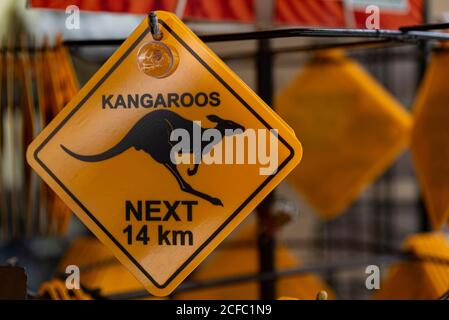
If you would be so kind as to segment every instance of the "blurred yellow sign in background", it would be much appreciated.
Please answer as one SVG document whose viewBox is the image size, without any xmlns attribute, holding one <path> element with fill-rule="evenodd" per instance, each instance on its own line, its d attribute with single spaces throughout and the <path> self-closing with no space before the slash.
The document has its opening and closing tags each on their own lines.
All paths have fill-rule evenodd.
<svg viewBox="0 0 449 320">
<path fill-rule="evenodd" d="M 422 189 L 424 198 L 432 226 L 437 229 L 441 227 L 449 221 L 449 125 L 449 94 L 446 81 L 447 77 L 447 67 L 449 63 L 449 53 L 446 46 L 442 51 L 434 52 L 419 91 L 414 108 L 415 118 L 412 134 L 412 152 L 416 170 Z"/>
<path fill-rule="evenodd" d="M 318 54 L 303 68 L 293 82 L 280 92 L 276 101 L 276 109 L 283 118 L 287 119 L 297 135 L 301 137 L 304 150 L 304 158 L 301 164 L 289 177 L 292 183 L 323 218 L 332 218 L 342 213 L 361 192 L 392 163 L 408 144 L 411 120 L 409 115 L 396 100 L 353 60 L 344 56 L 340 51 L 327 51 Z"/>
</svg>

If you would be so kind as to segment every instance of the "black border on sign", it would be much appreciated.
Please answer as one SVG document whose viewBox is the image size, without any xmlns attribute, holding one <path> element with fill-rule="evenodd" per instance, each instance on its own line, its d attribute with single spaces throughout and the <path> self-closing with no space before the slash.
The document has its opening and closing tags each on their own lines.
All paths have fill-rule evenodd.
<svg viewBox="0 0 449 320">
<path fill-rule="evenodd" d="M 90 218 L 111 240 L 129 259 L 156 287 L 162 289 L 168 286 L 173 279 L 184 269 L 188 266 L 191 261 L 229 224 L 237 215 L 282 169 L 294 156 L 294 150 L 278 133 L 277 137 L 288 149 L 291 153 L 278 168 L 276 174 L 269 176 L 236 210 L 233 214 L 228 217 L 225 221 L 188 259 L 169 277 L 165 283 L 160 284 L 154 280 L 151 276 L 144 268 L 97 219 L 73 193 L 67 188 L 45 164 L 39 159 L 38 154 L 50 140 L 86 102 L 92 95 L 141 41 L 150 31 L 148 26 L 141 35 L 137 39 L 106 73 L 102 78 L 67 116 L 51 133 L 34 152 L 34 158 L 43 168 Z M 229 91 L 268 129 L 272 129 L 266 121 L 262 118 L 203 60 L 163 21 L 160 18 L 159 21 L 166 30 L 224 86 Z"/>
</svg>

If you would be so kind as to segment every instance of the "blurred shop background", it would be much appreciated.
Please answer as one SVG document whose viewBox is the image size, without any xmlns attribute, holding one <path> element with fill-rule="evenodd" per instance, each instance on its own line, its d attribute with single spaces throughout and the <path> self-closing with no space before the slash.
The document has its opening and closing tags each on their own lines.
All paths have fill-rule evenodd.
<svg viewBox="0 0 449 320">
<path fill-rule="evenodd" d="M 239 228 L 203 262 L 170 299 L 256 299 L 261 297 L 261 250 L 274 250 L 271 282 L 273 298 L 284 297 L 314 299 L 321 290 L 326 291 L 329 299 L 436 299 L 449 290 L 449 246 L 445 235 L 449 215 L 449 161 L 436 161 L 436 154 L 444 160 L 449 149 L 449 134 L 444 136 L 446 114 L 442 111 L 449 99 L 444 89 L 447 75 L 444 45 L 436 41 L 417 41 L 379 45 L 344 46 L 352 38 L 318 38 L 313 36 L 270 40 L 270 65 L 260 67 L 260 43 L 254 40 L 212 43 L 208 44 L 245 82 L 272 105 L 295 131 L 304 148 L 304 159 L 292 175 L 277 188 L 271 202 L 269 225 L 262 227 L 256 213 L 249 216 Z M 228 1 L 214 0 L 90 1 L 0 0 L 0 33 L 2 41 L 1 133 L 2 231 L 0 246 L 0 265 L 15 265 L 26 268 L 28 294 L 32 297 L 53 298 L 52 289 L 64 291 L 57 279 L 64 279 L 65 266 L 72 264 L 80 265 L 84 297 L 105 298 L 148 298 L 142 287 L 56 198 L 30 171 L 24 160 L 24 150 L 34 134 L 60 110 L 116 49 L 115 45 L 77 45 L 77 40 L 104 40 L 125 39 L 145 16 L 145 12 L 158 9 L 176 12 L 198 35 L 271 30 L 294 27 L 367 28 L 367 6 L 376 5 L 380 10 L 380 29 L 397 29 L 402 26 L 449 22 L 449 2 L 441 0 L 262 0 Z M 59 62 L 58 69 L 52 68 L 52 58 L 43 54 L 42 63 L 30 67 L 43 84 L 34 96 L 44 99 L 28 113 L 16 105 L 29 103 L 9 91 L 19 92 L 20 76 L 8 86 L 8 52 L 24 50 L 28 48 L 30 62 L 37 54 L 35 48 L 48 48 Z M 379 266 L 381 281 L 379 290 L 366 287 L 373 269 L 367 273 L 368 265 Z M 79 29 L 67 29 L 66 22 L 73 9 L 65 11 L 71 4 L 80 8 Z M 272 71 L 272 86 L 261 93 L 260 74 L 264 68 Z M 59 88 L 46 86 L 59 71 Z M 269 243 L 264 245 L 261 234 L 270 236 Z M 330 44 L 333 50 L 316 50 Z"/>
</svg>

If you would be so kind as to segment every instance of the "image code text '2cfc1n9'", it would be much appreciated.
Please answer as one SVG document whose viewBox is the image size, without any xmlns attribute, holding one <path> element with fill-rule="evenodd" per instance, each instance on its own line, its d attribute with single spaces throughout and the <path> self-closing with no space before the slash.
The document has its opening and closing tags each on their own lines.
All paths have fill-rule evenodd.
<svg viewBox="0 0 449 320">
<path fill-rule="evenodd" d="M 172 13 L 157 11 L 158 23 L 162 37 L 156 37 L 152 34 L 148 18 L 143 21 L 120 47 L 69 103 L 28 147 L 27 158 L 33 168 L 67 204 L 98 238 L 112 250 L 117 257 L 152 294 L 162 296 L 170 294 L 188 275 L 263 199 L 301 161 L 302 149 L 291 128 L 275 113 Z"/>
</svg>

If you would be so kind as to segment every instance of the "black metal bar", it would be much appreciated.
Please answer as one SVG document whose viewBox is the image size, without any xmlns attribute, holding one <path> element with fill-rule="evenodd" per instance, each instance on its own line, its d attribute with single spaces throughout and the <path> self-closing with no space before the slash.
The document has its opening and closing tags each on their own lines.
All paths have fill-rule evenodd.
<svg viewBox="0 0 449 320">
<path fill-rule="evenodd" d="M 368 40 L 362 41 L 340 42 L 336 42 L 320 44 L 316 44 L 299 46 L 279 48 L 271 49 L 271 54 L 275 55 L 287 53 L 306 52 L 340 48 L 343 49 L 363 49 L 384 47 L 388 47 L 400 45 L 404 45 L 404 43 L 399 43 L 389 40 L 383 40 Z M 252 59 L 256 57 L 256 53 L 250 52 L 240 52 L 242 53 L 230 54 L 224 56 L 220 56 L 221 59 L 225 61 L 235 60 Z"/>
<path fill-rule="evenodd" d="M 430 50 L 428 49 L 430 49 L 428 45 L 425 41 L 419 41 L 418 44 L 418 49 L 421 55 L 421 57 L 418 62 L 418 80 L 417 87 L 419 87 L 421 82 L 424 77 L 425 72 L 427 67 L 427 60 Z M 420 27 L 438 26 L 436 25 L 442 26 L 443 24 L 426 24 L 426 23 L 429 19 L 429 3 L 425 1 L 424 1 L 423 5 L 423 9 L 422 16 L 423 14 L 424 24 Z M 413 26 L 414 29 L 420 26 Z M 445 25 L 449 26 L 449 24 L 444 24 Z"/>
<path fill-rule="evenodd" d="M 87 47 L 94 46 L 118 46 L 122 44 L 125 40 L 123 39 L 73 39 L 69 40 L 65 40 L 64 39 L 63 44 L 69 47 L 80 47 L 89 46 Z"/>
<path fill-rule="evenodd" d="M 421 31 L 434 30 L 438 30 L 449 29 L 449 23 L 437 23 L 435 24 L 424 24 L 420 25 L 404 26 L 399 28 L 399 30 L 404 32 L 415 31 Z"/>
<path fill-rule="evenodd" d="M 299 37 L 354 37 L 361 38 L 370 37 L 368 38 L 397 37 L 404 34 L 402 32 L 394 30 L 379 30 L 357 29 L 341 29 L 319 28 L 291 28 L 287 29 L 282 29 L 234 33 L 205 35 L 200 37 L 203 41 L 208 42 L 236 41 L 269 39 Z"/>
<path fill-rule="evenodd" d="M 416 83 L 417 89 L 420 87 L 422 82 L 424 78 L 427 67 L 428 61 L 427 61 L 430 51 L 428 44 L 422 40 L 418 44 L 418 50 L 421 54 L 421 58 L 417 60 L 418 75 L 417 84 Z M 420 190 L 417 206 L 419 218 L 419 232 L 426 232 L 431 231 L 432 228 L 423 196 L 422 190 Z M 425 23 L 429 19 L 428 12 L 428 3 L 425 1 L 423 9 L 423 15 Z M 429 24 L 425 24 L 424 26 L 429 26 Z"/>
<path fill-rule="evenodd" d="M 369 40 L 361 41 L 341 42 L 337 42 L 316 44 L 300 46 L 273 49 L 272 52 L 273 54 L 286 53 L 303 52 L 323 50 L 340 48 L 343 49 L 354 49 L 371 48 L 388 47 L 396 45 L 403 45 L 403 43 L 397 43 L 389 39 L 382 39 L 380 40 Z"/>
<path fill-rule="evenodd" d="M 274 233 L 271 229 L 272 221 L 271 209 L 274 197 L 272 191 L 261 203 L 257 208 L 258 218 L 258 241 L 259 263 L 259 271 L 264 274 L 274 272 L 276 268 L 275 263 L 275 248 L 276 244 L 275 240 Z M 256 59 L 257 85 L 257 91 L 260 97 L 270 106 L 272 105 L 273 95 L 273 63 L 270 46 L 270 41 L 266 39 L 258 41 L 258 49 Z M 267 300 L 276 298 L 276 278 L 270 278 L 268 279 L 261 279 L 260 284 L 260 298 Z"/>
<path fill-rule="evenodd" d="M 149 13 L 148 17 L 148 21 L 152 36 L 154 40 L 160 40 L 162 37 L 162 32 L 161 32 L 159 27 L 158 18 L 156 12 L 153 11 Z"/>
<path fill-rule="evenodd" d="M 332 261 L 332 251 L 330 247 L 330 238 L 332 237 L 333 225 L 333 221 L 327 221 L 322 223 L 321 228 L 322 233 L 320 246 L 322 257 L 320 258 L 324 261 Z M 332 269 L 326 269 L 323 273 L 323 277 L 326 282 L 330 287 L 335 288 L 336 286 L 336 280 L 333 273 Z"/>
<path fill-rule="evenodd" d="M 419 216 L 419 222 L 418 220 L 419 226 L 419 232 L 428 232 L 432 230 L 432 227 L 430 221 L 425 203 L 422 192 L 421 190 L 417 202 L 417 209 Z"/>
<path fill-rule="evenodd" d="M 425 40 L 449 40 L 449 34 L 440 32 L 425 32 L 419 31 L 403 32 L 399 30 L 381 30 L 359 29 L 347 29 L 325 28 L 292 28 L 288 29 L 283 29 L 260 31 L 247 32 L 210 35 L 204 35 L 199 37 L 205 42 L 216 42 L 231 41 L 254 40 L 299 37 L 334 37 L 361 38 L 388 39 L 402 41 L 415 41 L 420 39 Z"/>
</svg>

